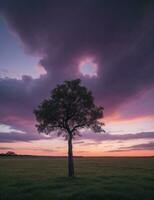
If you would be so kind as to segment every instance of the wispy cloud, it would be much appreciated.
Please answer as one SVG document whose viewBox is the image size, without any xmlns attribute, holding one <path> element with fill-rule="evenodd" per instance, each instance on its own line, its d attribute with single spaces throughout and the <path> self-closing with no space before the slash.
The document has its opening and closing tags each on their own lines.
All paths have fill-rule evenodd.
<svg viewBox="0 0 154 200">
<path fill-rule="evenodd" d="M 83 138 L 86 139 L 91 139 L 91 140 L 100 142 L 101 141 L 111 140 L 113 141 L 118 140 L 122 140 L 124 141 L 129 140 L 144 139 L 154 139 L 154 132 L 144 132 L 125 134 L 97 134 L 90 132 L 92 133 L 86 133 L 86 130 L 84 134 L 83 132 Z"/>
<path fill-rule="evenodd" d="M 130 146 L 126 147 L 121 147 L 118 149 L 112 150 L 107 152 L 121 152 L 125 151 L 140 150 L 154 150 L 154 142 L 150 142 L 148 143 L 144 143 Z"/>
</svg>

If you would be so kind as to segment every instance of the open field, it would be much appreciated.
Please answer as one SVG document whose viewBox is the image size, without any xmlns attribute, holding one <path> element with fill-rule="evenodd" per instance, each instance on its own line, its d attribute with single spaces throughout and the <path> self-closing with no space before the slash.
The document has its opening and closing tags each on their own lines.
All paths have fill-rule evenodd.
<svg viewBox="0 0 154 200">
<path fill-rule="evenodd" d="M 75 161 L 76 173 L 77 177 L 73 179 L 67 178 L 67 158 L 44 158 L 38 157 L 30 158 L 18 157 L 16 158 L 0 158 L 0 200 L 53 200 L 118 200 L 150 200 L 154 199 L 154 158 L 76 158 Z"/>
</svg>

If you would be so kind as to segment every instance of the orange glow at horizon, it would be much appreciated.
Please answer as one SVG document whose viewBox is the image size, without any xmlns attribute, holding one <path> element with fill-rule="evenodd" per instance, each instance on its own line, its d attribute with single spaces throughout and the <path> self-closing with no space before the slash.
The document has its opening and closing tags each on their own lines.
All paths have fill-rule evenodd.
<svg viewBox="0 0 154 200">
<path fill-rule="evenodd" d="M 74 156 L 92 157 L 113 157 L 128 157 L 126 156 L 133 157 L 143 157 L 154 156 L 154 150 L 132 150 L 118 151 L 118 150 L 114 152 L 109 152 L 103 151 L 105 152 L 94 151 L 90 152 L 82 151 L 78 150 L 80 151 L 74 151 Z M 17 154 L 22 155 L 46 156 L 67 156 L 67 151 L 62 150 L 53 152 L 47 151 L 41 151 L 41 148 L 39 151 L 27 150 L 21 149 L 23 150 L 19 150 L 13 151 Z M 4 150 L 0 152 L 2 153 L 6 153 L 8 151 Z"/>
</svg>

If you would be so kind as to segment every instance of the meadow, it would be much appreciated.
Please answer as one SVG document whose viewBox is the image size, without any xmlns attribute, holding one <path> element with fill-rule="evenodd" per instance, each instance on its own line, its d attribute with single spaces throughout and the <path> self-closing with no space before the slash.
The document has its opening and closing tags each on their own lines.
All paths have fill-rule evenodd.
<svg viewBox="0 0 154 200">
<path fill-rule="evenodd" d="M 67 158 L 23 157 L 12 157 L 8 158 L 0 158 L 0 200 L 76 200 L 154 200 L 154 157 L 148 158 L 75 158 L 75 167 L 76 177 L 72 179 L 67 177 Z"/>
</svg>

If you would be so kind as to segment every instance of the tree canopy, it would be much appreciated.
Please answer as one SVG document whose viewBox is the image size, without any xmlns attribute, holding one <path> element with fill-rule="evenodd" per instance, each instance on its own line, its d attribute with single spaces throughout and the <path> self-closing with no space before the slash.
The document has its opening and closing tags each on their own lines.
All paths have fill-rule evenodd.
<svg viewBox="0 0 154 200">
<path fill-rule="evenodd" d="M 97 120 L 103 117 L 103 107 L 94 105 L 94 99 L 91 92 L 85 87 L 81 85 L 80 79 L 75 79 L 77 80 L 66 81 L 62 84 L 57 85 L 57 87 L 51 91 L 51 95 L 49 99 L 42 102 L 34 112 L 39 123 L 36 125 L 39 132 L 43 132 L 47 134 L 53 131 L 58 131 L 59 134 L 63 134 L 67 137 L 70 132 L 73 136 L 75 136 L 81 128 L 92 128 L 95 132 L 99 132 L 103 131 L 102 128 L 103 123 L 102 123 Z"/>
</svg>

